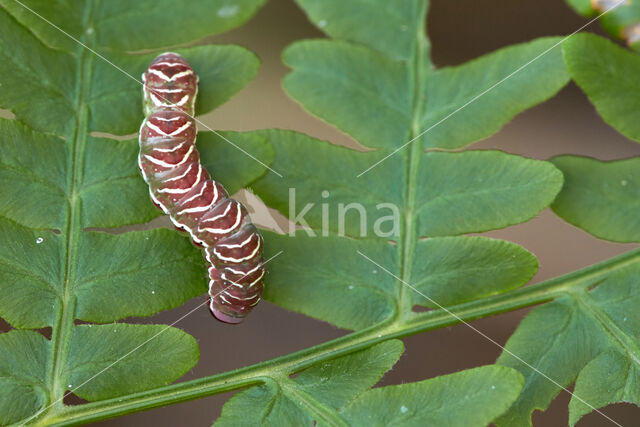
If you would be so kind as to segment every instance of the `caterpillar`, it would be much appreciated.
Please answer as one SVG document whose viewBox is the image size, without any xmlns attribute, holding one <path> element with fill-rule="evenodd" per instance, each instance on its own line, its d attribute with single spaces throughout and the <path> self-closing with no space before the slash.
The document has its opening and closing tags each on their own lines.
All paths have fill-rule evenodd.
<svg viewBox="0 0 640 427">
<path fill-rule="evenodd" d="M 207 170 L 202 166 L 196 144 L 195 104 L 199 78 L 183 57 L 169 51 L 156 57 L 142 76 L 143 90 L 143 110 L 145 117 L 140 128 L 138 165 L 143 177 L 149 188 L 151 199 L 155 205 L 168 215 L 176 228 L 188 233 L 194 243 L 202 248 L 209 267 L 209 308 L 214 317 L 223 322 L 234 324 L 242 321 L 261 298 L 265 271 L 263 260 L 263 240 L 256 227 L 251 223 L 246 208 L 239 202 L 231 198 L 221 184 L 211 179 Z"/>
</svg>

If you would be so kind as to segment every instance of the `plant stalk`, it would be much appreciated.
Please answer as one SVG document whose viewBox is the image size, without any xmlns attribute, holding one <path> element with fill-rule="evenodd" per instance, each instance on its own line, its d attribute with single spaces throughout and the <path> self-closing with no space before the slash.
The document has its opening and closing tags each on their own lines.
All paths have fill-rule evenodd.
<svg viewBox="0 0 640 427">
<path fill-rule="evenodd" d="M 519 309 L 553 300 L 570 292 L 589 289 L 600 282 L 611 272 L 640 262 L 640 247 L 621 255 L 572 273 L 506 293 L 450 307 L 448 311 L 436 310 L 416 314 L 402 323 L 389 320 L 377 325 L 301 351 L 232 371 L 145 391 L 122 397 L 75 406 L 67 406 L 40 419 L 40 423 L 48 425 L 75 425 L 87 423 L 231 391 L 263 383 L 273 376 L 293 374 L 320 362 L 353 353 L 389 339 L 400 338 L 423 332 Z"/>
</svg>

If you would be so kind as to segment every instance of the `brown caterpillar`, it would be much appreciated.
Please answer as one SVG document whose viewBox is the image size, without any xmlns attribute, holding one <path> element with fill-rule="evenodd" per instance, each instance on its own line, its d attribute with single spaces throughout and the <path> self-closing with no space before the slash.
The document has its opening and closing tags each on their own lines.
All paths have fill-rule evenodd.
<svg viewBox="0 0 640 427">
<path fill-rule="evenodd" d="M 176 227 L 189 233 L 194 243 L 202 247 L 208 263 L 210 310 L 218 320 L 228 323 L 240 323 L 261 299 L 265 271 L 263 260 L 263 241 L 259 232 L 251 222 L 246 209 L 242 204 L 231 198 L 221 184 L 211 179 L 206 169 L 202 166 L 196 146 L 195 103 L 198 87 L 198 77 L 185 59 L 175 53 L 164 53 L 155 58 L 143 75 L 143 108 L 145 117 L 139 132 L 140 151 L 138 161 L 143 176 L 148 185 L 152 201 L 169 216 Z"/>
</svg>

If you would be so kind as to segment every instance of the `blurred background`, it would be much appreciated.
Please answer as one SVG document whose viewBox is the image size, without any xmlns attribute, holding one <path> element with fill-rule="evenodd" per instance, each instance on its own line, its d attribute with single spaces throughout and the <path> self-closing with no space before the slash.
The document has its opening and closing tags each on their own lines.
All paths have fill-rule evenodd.
<svg viewBox="0 0 640 427">
<path fill-rule="evenodd" d="M 350 138 L 306 113 L 281 90 L 281 79 L 287 72 L 280 59 L 281 52 L 287 45 L 299 39 L 324 37 L 309 22 L 292 0 L 270 0 L 247 25 L 223 35 L 211 38 L 207 42 L 240 44 L 255 52 L 263 63 L 256 79 L 229 102 L 202 119 L 214 129 L 247 130 L 266 128 L 294 129 L 337 144 L 356 147 Z M 434 62 L 439 66 L 455 65 L 504 46 L 542 36 L 570 34 L 586 23 L 561 0 L 516 1 L 512 0 L 433 0 L 428 25 Z M 201 360 L 182 380 L 188 380 L 252 364 L 308 347 L 348 333 L 332 326 L 280 308 L 264 301 L 243 324 L 236 326 L 225 325 L 213 320 L 205 306 L 175 325 L 196 337 L 200 344 Z M 607 160 L 640 155 L 640 145 L 628 140 L 606 125 L 576 86 L 571 84 L 553 99 L 520 115 L 493 137 L 475 144 L 473 148 L 492 148 L 540 159 L 567 153 L 581 154 Z M 516 242 L 539 257 L 540 269 L 532 283 L 560 275 L 614 256 L 638 246 L 611 243 L 597 239 L 557 218 L 550 211 L 545 211 L 528 223 L 483 234 Z M 463 324 L 403 339 L 407 348 L 399 363 L 381 381 L 382 386 L 420 380 L 494 362 L 501 350 Z M 98 423 L 103 426 L 133 426 L 143 424 L 159 426 L 188 425 L 210 425 L 218 416 L 224 402 L 233 394 L 229 393 Z M 473 322 L 474 326 L 503 345 L 528 311 L 522 310 Z M 569 394 L 562 392 L 546 412 L 536 412 L 533 418 L 534 426 L 567 425 Z M 640 409 L 632 405 L 618 404 L 607 407 L 604 412 L 625 426 L 640 425 Z M 200 296 L 179 308 L 152 317 L 132 320 L 141 323 L 172 323 L 205 300 Z M 579 423 L 581 427 L 607 425 L 607 421 L 598 414 L 589 414 Z M 263 224 L 273 223 L 266 211 L 254 205 L 256 222 Z M 603 34 L 596 22 L 586 30 Z"/>
</svg>

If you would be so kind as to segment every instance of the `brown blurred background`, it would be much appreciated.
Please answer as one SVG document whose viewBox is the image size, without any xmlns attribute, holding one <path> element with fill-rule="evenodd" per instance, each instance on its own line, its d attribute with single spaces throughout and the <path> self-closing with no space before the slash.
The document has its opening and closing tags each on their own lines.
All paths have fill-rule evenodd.
<svg viewBox="0 0 640 427">
<path fill-rule="evenodd" d="M 217 43 L 241 44 L 256 53 L 262 61 L 262 67 L 256 79 L 236 97 L 214 112 L 205 116 L 205 122 L 215 129 L 248 130 L 267 128 L 294 129 L 338 144 L 354 146 L 351 139 L 306 113 L 282 92 L 280 81 L 287 71 L 280 61 L 280 54 L 284 47 L 297 39 L 322 37 L 291 0 L 271 0 L 245 27 L 211 39 Z M 484 0 L 433 0 L 427 28 L 433 44 L 433 58 L 437 65 L 454 65 L 504 46 L 548 35 L 567 35 L 586 23 L 560 0 Z M 287 311 L 263 301 L 243 324 L 233 327 L 214 321 L 204 306 L 176 325 L 198 338 L 202 360 L 181 380 L 188 380 L 244 366 L 282 355 L 338 337 L 346 333 L 328 324 Z M 566 153 L 582 154 L 606 160 L 640 155 L 640 145 L 629 141 L 602 122 L 587 99 L 573 84 L 555 98 L 519 116 L 494 137 L 476 144 L 475 148 L 493 148 L 540 159 Z M 545 211 L 528 223 L 485 234 L 517 242 L 538 256 L 541 267 L 533 283 L 572 271 L 632 249 L 634 245 L 615 244 L 596 239 Z M 403 339 L 407 348 L 396 367 L 384 377 L 382 384 L 396 384 L 420 380 L 494 362 L 501 350 L 464 325 L 460 325 Z M 224 402 L 230 397 L 230 393 L 127 416 L 101 423 L 105 426 L 133 426 L 141 424 L 160 426 L 187 425 L 209 426 L 218 416 Z M 514 312 L 474 322 L 474 326 L 503 345 L 528 310 Z M 534 426 L 567 425 L 569 395 L 563 391 L 545 413 L 535 412 Z M 640 425 L 640 409 L 631 405 L 620 404 L 607 407 L 604 412 L 625 426 Z M 171 323 L 203 301 L 201 296 L 181 307 L 150 318 L 134 320 L 143 323 Z M 609 425 L 603 417 L 593 413 L 581 421 L 580 426 Z M 602 33 L 596 23 L 586 30 Z M 264 224 L 267 218 L 255 218 Z"/>
</svg>

